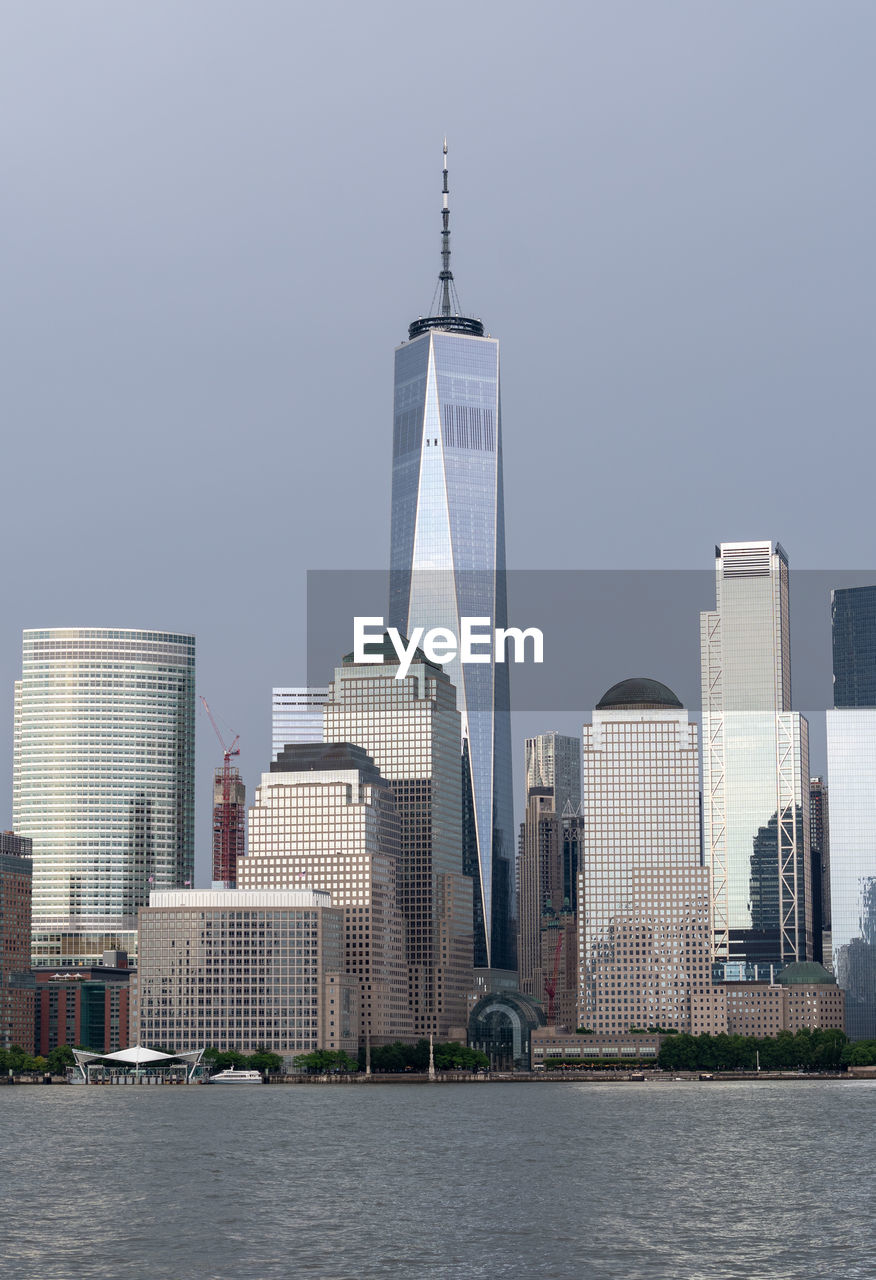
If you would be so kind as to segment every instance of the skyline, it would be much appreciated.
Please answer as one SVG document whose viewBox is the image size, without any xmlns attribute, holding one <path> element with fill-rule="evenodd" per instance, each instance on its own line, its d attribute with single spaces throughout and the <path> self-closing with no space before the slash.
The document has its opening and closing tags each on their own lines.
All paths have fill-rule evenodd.
<svg viewBox="0 0 876 1280">
<path fill-rule="evenodd" d="M 237 55 L 241 21 L 197 7 L 174 16 L 175 44 L 163 42 L 164 6 L 145 16 L 58 13 L 50 29 L 16 11 L 3 61 L 8 107 L 0 136 L 13 175 L 5 248 L 8 454 L 10 527 L 28 532 L 8 559 L 0 667 L 8 728 L 23 629 L 64 625 L 160 628 L 198 635 L 198 690 L 242 739 L 241 769 L 250 792 L 270 758 L 270 688 L 304 683 L 304 571 L 309 567 L 384 564 L 388 535 L 392 352 L 413 313 L 426 310 L 434 276 L 434 154 L 446 131 L 454 156 L 455 271 L 490 332 L 502 333 L 508 563 L 514 568 L 670 564 L 706 568 L 716 540 L 779 537 L 797 569 L 875 559 L 865 482 L 872 445 L 855 436 L 870 400 L 868 378 L 873 180 L 857 159 L 867 153 L 868 47 L 876 18 L 862 9 L 837 20 L 809 5 L 783 5 L 763 14 L 706 15 L 685 4 L 669 16 L 582 13 L 565 21 L 566 42 L 547 27 L 530 31 L 532 58 L 546 69 L 525 86 L 481 61 L 485 49 L 517 66 L 516 31 L 452 6 L 447 24 L 460 37 L 448 88 L 478 85 L 473 99 L 424 104 L 414 85 L 438 64 L 425 15 L 409 15 L 399 40 L 420 46 L 425 63 L 398 72 L 399 46 L 381 24 L 366 76 L 355 37 L 365 15 L 350 15 L 350 38 L 323 84 L 304 63 L 296 79 L 285 76 L 290 15 L 263 15 L 272 38 Z M 196 875 L 202 883 L 209 850 L 211 776 L 220 755 L 199 712 Z M 857 460 L 843 475 L 841 521 L 825 490 L 825 448 Z M 328 477 L 338 513 L 367 485 L 355 519 L 325 519 L 316 479 Z M 563 727 L 553 716 L 514 730 L 516 796 L 521 792 L 523 735 Z M 413 108 L 400 115 L 379 85 L 384 60 Z M 11 731 L 0 746 L 7 824 L 11 819 Z M 348 380 L 328 382 L 337 342 L 348 345 Z M 248 603 L 229 613 L 227 575 Z M 302 40 L 322 38 L 327 18 L 314 16 Z M 630 502 L 618 520 L 617 482 Z M 355 465 L 334 467 L 338 446 Z"/>
</svg>

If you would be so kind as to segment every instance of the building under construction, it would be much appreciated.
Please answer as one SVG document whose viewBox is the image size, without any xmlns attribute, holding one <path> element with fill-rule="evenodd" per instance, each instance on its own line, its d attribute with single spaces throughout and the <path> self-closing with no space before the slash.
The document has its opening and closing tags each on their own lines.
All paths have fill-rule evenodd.
<svg viewBox="0 0 876 1280">
<path fill-rule="evenodd" d="M 238 768 L 230 764 L 232 757 L 240 755 L 237 735 L 228 747 L 205 698 L 201 696 L 201 702 L 223 750 L 223 764 L 214 772 L 213 804 L 212 884 L 214 888 L 236 888 L 238 860 L 245 856 L 245 787 Z"/>
<path fill-rule="evenodd" d="M 245 785 L 241 778 L 239 768 L 227 765 L 215 769 L 213 792 L 213 834 L 212 877 L 213 887 L 236 888 L 238 858 L 243 858 L 245 851 L 245 826 L 246 820 L 245 797 Z"/>
</svg>

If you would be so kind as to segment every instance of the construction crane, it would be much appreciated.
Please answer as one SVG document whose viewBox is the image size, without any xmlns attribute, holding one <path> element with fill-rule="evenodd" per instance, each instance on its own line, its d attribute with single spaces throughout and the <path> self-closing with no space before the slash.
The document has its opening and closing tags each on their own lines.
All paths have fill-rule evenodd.
<svg viewBox="0 0 876 1280">
<path fill-rule="evenodd" d="M 555 950 L 552 976 L 550 981 L 545 981 L 544 986 L 548 996 L 547 1026 L 553 1026 L 555 1015 L 555 998 L 558 979 L 560 958 L 564 935 L 563 930 L 559 928 Z"/>
<path fill-rule="evenodd" d="M 240 818 L 237 812 L 241 805 L 232 802 L 232 790 L 235 783 L 239 783 L 239 771 L 231 766 L 231 758 L 240 755 L 239 735 L 236 735 L 230 746 L 226 744 L 205 697 L 201 696 L 201 702 L 223 750 L 223 766 L 214 774 L 214 784 L 221 781 L 221 804 L 216 806 L 214 792 L 213 847 L 213 880 L 232 884 L 236 879 L 236 866 L 238 854 L 242 853 L 240 835 Z"/>
</svg>

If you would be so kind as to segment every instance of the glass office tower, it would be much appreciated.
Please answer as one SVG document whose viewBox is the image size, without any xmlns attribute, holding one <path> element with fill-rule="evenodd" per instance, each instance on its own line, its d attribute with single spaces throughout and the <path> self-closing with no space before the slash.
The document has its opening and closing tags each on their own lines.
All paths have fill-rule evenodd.
<svg viewBox="0 0 876 1280">
<path fill-rule="evenodd" d="M 445 150 L 440 313 L 415 321 L 395 355 L 391 557 L 390 623 L 408 637 L 414 627 L 445 627 L 459 637 L 462 617 L 489 619 L 492 628 L 507 625 L 498 341 L 485 335 L 481 321 L 460 316 L 449 264 L 446 154 Z M 444 665 L 457 693 L 462 722 L 465 871 L 475 880 L 475 966 L 509 970 L 515 967 L 513 859 L 514 855 L 508 665 L 491 661 L 461 664 L 455 660 Z"/>
<path fill-rule="evenodd" d="M 275 687 L 272 691 L 272 759 L 276 760 L 286 745 L 323 741 L 323 709 L 328 697 L 328 687 Z"/>
<path fill-rule="evenodd" d="M 809 803 L 808 723 L 791 709 L 789 574 L 787 555 L 777 542 L 725 543 L 716 548 L 716 610 L 700 615 L 703 713 L 703 809 L 705 858 L 712 875 L 714 958 L 727 977 L 769 977 L 770 969 L 813 958 L 813 940 Z"/>
<path fill-rule="evenodd" d="M 876 707 L 876 585 L 853 588 L 837 589 L 831 593 L 832 641 L 834 694 L 834 707 Z"/>
<path fill-rule="evenodd" d="M 173 889 L 192 881 L 194 849 L 195 638 L 190 635 L 138 630 L 54 629 L 24 631 L 22 679 L 15 686 L 13 811 L 16 831 L 33 841 L 33 964 L 97 964 L 105 950 L 136 951 L 138 909 L 147 903 L 150 889 Z"/>
<path fill-rule="evenodd" d="M 831 597 L 835 709 L 827 711 L 828 778 L 830 789 L 830 938 L 834 974 L 846 994 L 846 1030 L 851 1039 L 876 1039 L 876 802 L 876 586 L 836 590 Z"/>
</svg>

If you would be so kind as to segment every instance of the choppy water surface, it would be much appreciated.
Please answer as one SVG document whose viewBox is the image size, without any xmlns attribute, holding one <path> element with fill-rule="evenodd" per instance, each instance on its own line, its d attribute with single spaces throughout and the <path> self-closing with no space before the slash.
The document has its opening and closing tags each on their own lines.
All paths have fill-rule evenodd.
<svg viewBox="0 0 876 1280">
<path fill-rule="evenodd" d="M 522 1084 L 224 1088 L 9 1088 L 0 1090 L 3 1196 L 0 1211 L 0 1274 L 4 1280 L 123 1280 L 271 1280 L 275 1277 L 579 1278 L 583 1280 L 804 1280 L 872 1280 L 876 1273 L 873 1216 L 875 1083 L 655 1083 L 641 1084 Z"/>
</svg>

